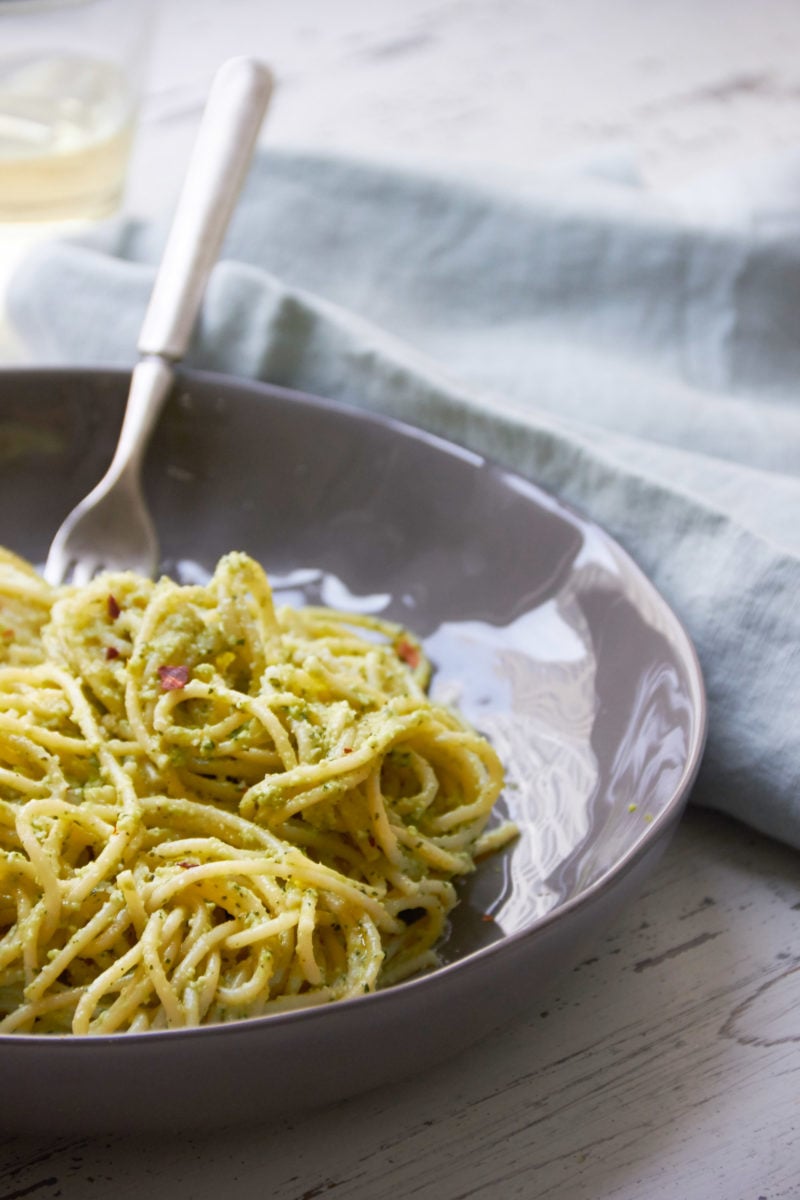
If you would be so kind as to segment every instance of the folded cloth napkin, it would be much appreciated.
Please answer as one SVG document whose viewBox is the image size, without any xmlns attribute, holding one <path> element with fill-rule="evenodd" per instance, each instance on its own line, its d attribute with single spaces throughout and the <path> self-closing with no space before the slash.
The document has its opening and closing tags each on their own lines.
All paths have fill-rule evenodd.
<svg viewBox="0 0 800 1200">
<path fill-rule="evenodd" d="M 614 172 L 559 172 L 538 181 L 480 183 L 304 154 L 264 153 L 256 162 L 212 280 L 188 362 L 196 366 L 263 379 L 387 413 L 451 438 L 515 469 L 594 517 L 622 542 L 685 621 L 701 657 L 710 702 L 710 741 L 694 796 L 800 848 L 800 327 L 800 214 L 773 190 L 722 181 L 660 200 Z M 96 232 L 82 243 L 48 244 L 22 265 L 10 288 L 9 311 L 14 325 L 38 361 L 130 363 L 164 235 L 164 228 L 128 221 Z M 800 158 L 789 163 L 788 183 L 800 178 Z"/>
</svg>

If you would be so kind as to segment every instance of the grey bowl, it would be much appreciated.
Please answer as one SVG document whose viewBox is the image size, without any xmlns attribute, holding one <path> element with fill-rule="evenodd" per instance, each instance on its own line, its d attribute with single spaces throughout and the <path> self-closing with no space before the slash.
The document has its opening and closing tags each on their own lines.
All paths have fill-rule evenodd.
<svg viewBox="0 0 800 1200">
<path fill-rule="evenodd" d="M 517 843 L 482 865 L 463 891 L 439 970 L 376 994 L 316 1009 L 202 1029 L 100 1038 L 0 1036 L 0 1063 L 5 1095 L 0 1122 L 5 1132 L 169 1129 L 265 1119 L 388 1083 L 454 1053 L 536 1003 L 538 991 L 585 952 L 650 874 L 682 811 L 703 750 L 706 705 L 699 667 L 688 637 L 664 601 L 619 546 L 597 526 L 520 478 L 421 431 L 316 398 L 209 374 L 184 372 L 157 431 L 146 462 L 145 487 L 157 522 L 166 569 L 190 579 L 232 548 L 246 551 L 265 564 L 279 597 L 357 607 L 404 621 L 423 637 L 436 667 L 435 694 L 454 701 L 494 740 L 510 775 L 502 804 L 522 828 Z M 0 543 L 40 563 L 65 512 L 100 478 L 113 449 L 128 384 L 123 371 L 4 370 L 0 407 Z"/>
</svg>

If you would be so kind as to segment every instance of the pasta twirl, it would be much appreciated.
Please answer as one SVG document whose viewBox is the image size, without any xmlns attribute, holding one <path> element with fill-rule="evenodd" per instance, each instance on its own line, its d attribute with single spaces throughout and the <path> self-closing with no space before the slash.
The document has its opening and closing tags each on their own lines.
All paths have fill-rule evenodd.
<svg viewBox="0 0 800 1200">
<path fill-rule="evenodd" d="M 264 571 L 243 553 L 224 556 L 207 586 L 186 586 L 124 574 L 105 575 L 83 588 L 51 589 L 27 563 L 0 551 L 0 1032 L 106 1034 L 228 1021 L 359 995 L 431 966 L 456 895 L 453 881 L 473 869 L 476 857 L 514 831 L 483 833 L 502 782 L 502 768 L 491 746 L 455 713 L 428 700 L 429 667 L 414 636 L 389 622 L 317 608 L 275 608 Z"/>
</svg>

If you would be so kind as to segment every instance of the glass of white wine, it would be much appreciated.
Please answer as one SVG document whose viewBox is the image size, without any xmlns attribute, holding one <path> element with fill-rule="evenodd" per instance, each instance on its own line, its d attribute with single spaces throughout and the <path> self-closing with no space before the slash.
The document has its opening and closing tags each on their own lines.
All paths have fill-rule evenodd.
<svg viewBox="0 0 800 1200">
<path fill-rule="evenodd" d="M 149 40 L 152 12 L 149 0 L 0 0 L 0 222 L 51 222 L 101 218 L 113 212 L 120 204 L 136 119 L 143 68 Z"/>
</svg>

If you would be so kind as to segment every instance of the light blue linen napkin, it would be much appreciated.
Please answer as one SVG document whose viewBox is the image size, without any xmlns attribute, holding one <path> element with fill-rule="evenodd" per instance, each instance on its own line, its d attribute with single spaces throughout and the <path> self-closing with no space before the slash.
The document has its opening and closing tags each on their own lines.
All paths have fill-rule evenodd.
<svg viewBox="0 0 800 1200">
<path fill-rule="evenodd" d="M 263 153 L 255 165 L 209 288 L 189 363 L 321 394 L 405 419 L 489 455 L 563 497 L 600 522 L 623 543 L 684 620 L 699 651 L 710 702 L 710 742 L 694 796 L 800 848 L 800 215 L 776 187 L 748 206 L 747 176 L 659 200 L 614 173 L 562 171 L 537 181 L 477 182 L 297 153 Z M 48 244 L 18 270 L 8 298 L 11 319 L 37 362 L 130 363 L 165 229 L 129 222 L 107 227 L 83 243 Z M 800 179 L 799 159 L 791 159 L 786 179 Z"/>
</svg>

